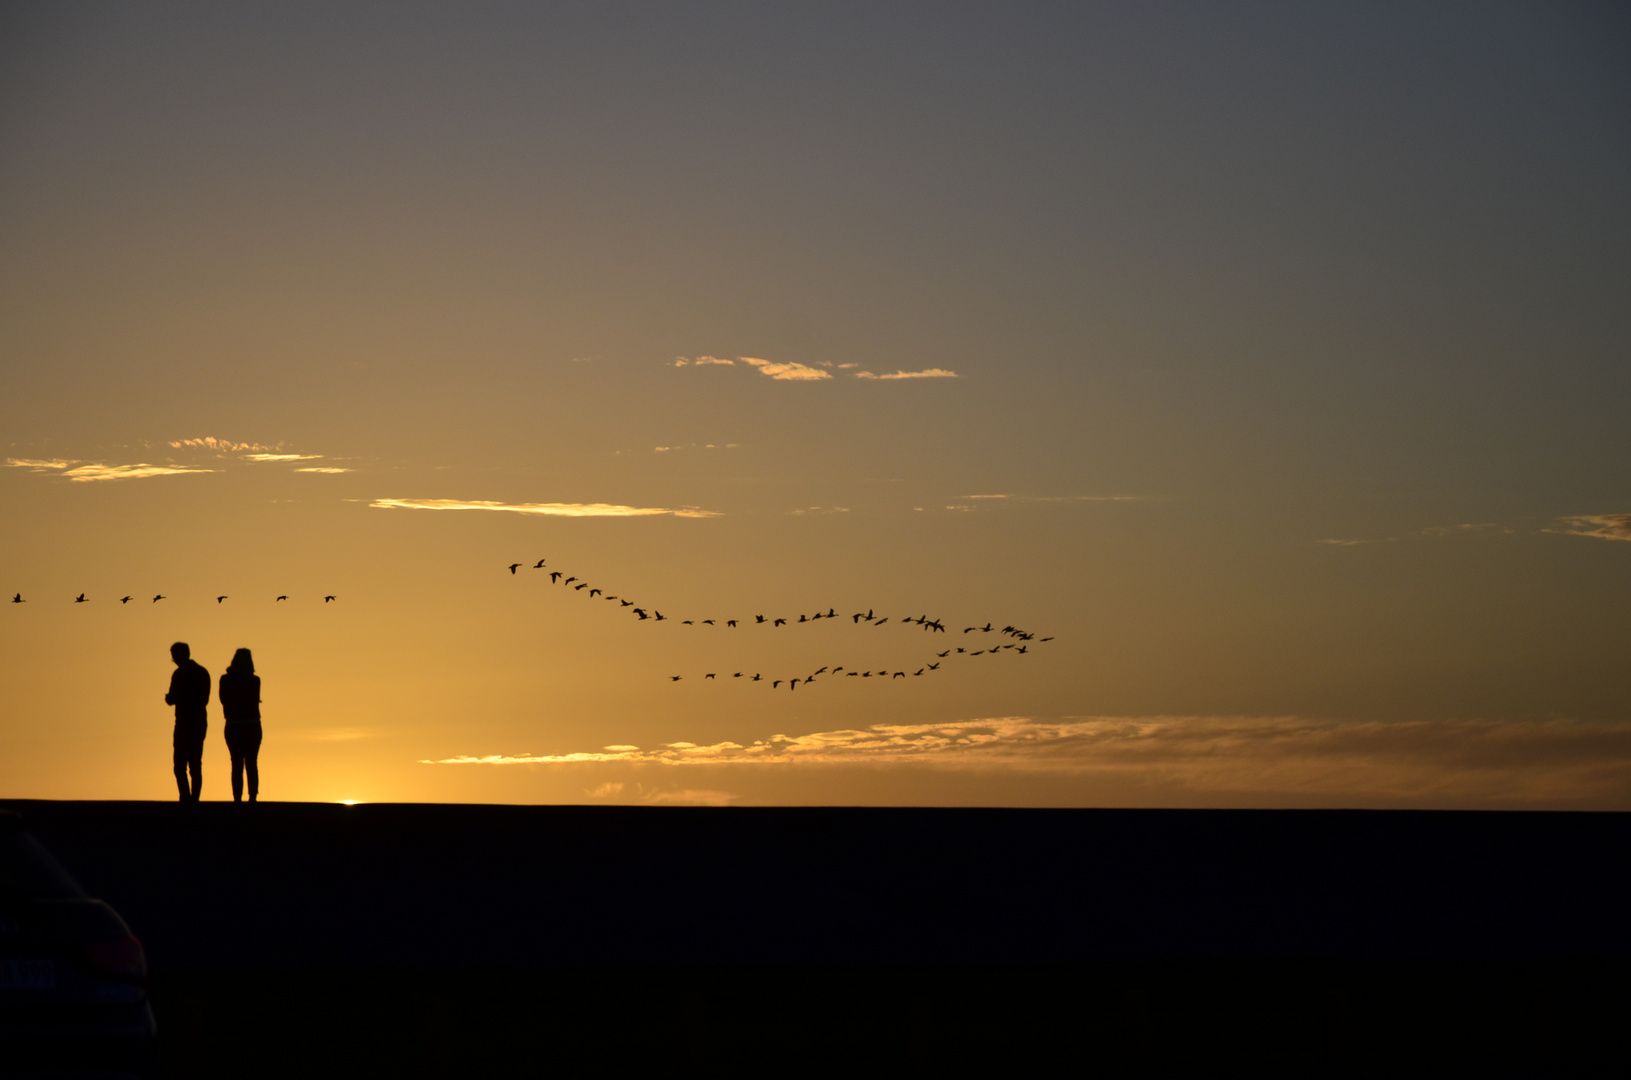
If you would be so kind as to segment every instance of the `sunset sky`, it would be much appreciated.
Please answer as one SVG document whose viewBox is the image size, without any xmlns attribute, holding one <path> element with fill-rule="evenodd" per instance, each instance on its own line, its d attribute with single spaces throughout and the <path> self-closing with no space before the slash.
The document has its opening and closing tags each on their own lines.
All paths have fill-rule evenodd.
<svg viewBox="0 0 1631 1080">
<path fill-rule="evenodd" d="M 1631 807 L 1631 14 L 1617 4 L 51 4 L 0 5 L 0 589 L 0 718 L 0 797 L 172 799 L 168 645 L 178 639 L 217 677 L 236 647 L 252 648 L 264 685 L 263 797 L 276 800 L 1123 806 Z M 204 799 L 230 797 L 219 709 L 212 700 Z"/>
</svg>

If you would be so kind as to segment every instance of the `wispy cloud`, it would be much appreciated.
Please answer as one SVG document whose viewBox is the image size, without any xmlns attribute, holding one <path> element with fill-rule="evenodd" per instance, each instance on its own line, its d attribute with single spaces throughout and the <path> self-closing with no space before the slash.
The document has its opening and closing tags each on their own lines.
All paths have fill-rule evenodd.
<svg viewBox="0 0 1631 1080">
<path fill-rule="evenodd" d="M 180 449 L 185 448 L 206 449 L 219 452 L 242 452 L 247 451 L 274 452 L 277 448 L 251 443 L 243 443 L 206 436 L 199 438 L 193 438 L 168 441 L 168 447 Z"/>
<path fill-rule="evenodd" d="M 62 475 L 68 476 L 72 481 L 80 482 L 131 479 L 194 473 L 209 473 L 217 470 L 192 467 L 155 465 L 138 463 L 129 465 L 87 464 L 68 469 Z"/>
<path fill-rule="evenodd" d="M 707 366 L 711 365 L 734 366 L 735 362 L 729 359 L 711 356 L 699 356 L 692 360 L 682 356 L 675 358 L 675 366 L 680 367 L 689 365 L 696 366 Z"/>
<path fill-rule="evenodd" d="M 28 468 L 33 471 L 40 472 L 46 472 L 64 470 L 75 464 L 74 460 L 54 459 L 29 459 L 7 458 L 7 466 Z"/>
<path fill-rule="evenodd" d="M 707 745 L 675 741 L 650 750 L 620 745 L 577 754 L 461 756 L 423 764 L 554 765 L 605 762 L 738 766 L 898 764 L 953 768 L 1137 775 L 1203 791 L 1301 793 L 1328 797 L 1487 798 L 1518 804 L 1551 801 L 1579 802 L 1607 798 L 1631 804 L 1631 724 L 1567 720 L 1432 720 L 1401 722 L 1362 722 L 1283 717 L 1195 717 L 1075 718 L 1053 722 L 1019 716 L 950 724 L 884 725 Z"/>
<path fill-rule="evenodd" d="M 830 507 L 817 506 L 791 510 L 789 513 L 794 516 L 819 515 L 829 515 L 849 513 L 851 508 L 834 506 Z"/>
<path fill-rule="evenodd" d="M 1353 546 L 1359 546 L 1376 542 L 1371 540 L 1361 539 L 1325 538 L 1316 542 L 1323 545 L 1348 547 Z"/>
<path fill-rule="evenodd" d="M 741 357 L 740 362 L 755 368 L 762 374 L 779 381 L 811 381 L 832 379 L 832 374 L 827 371 L 795 362 L 774 362 L 763 359 L 748 357 Z"/>
<path fill-rule="evenodd" d="M 371 507 L 431 510 L 482 510 L 565 517 L 631 517 L 665 515 L 696 518 L 722 516 L 717 513 L 692 507 L 674 508 L 644 508 L 602 503 L 508 503 L 484 500 L 377 498 L 370 503 Z"/>
<path fill-rule="evenodd" d="M 337 474 L 348 473 L 354 471 L 350 468 L 344 467 L 323 466 L 319 467 L 303 467 L 297 468 L 293 471 L 304 473 Z"/>
<path fill-rule="evenodd" d="M 1561 518 L 1562 528 L 1550 529 L 1546 531 L 1565 534 L 1631 542 L 1631 513 L 1614 514 L 1584 515 Z"/>
<path fill-rule="evenodd" d="M 882 374 L 875 374 L 869 371 L 856 371 L 852 374 L 854 378 L 878 381 L 932 378 L 960 378 L 958 374 L 950 370 L 938 368 L 931 368 L 918 371 L 910 371 L 898 370 L 892 373 Z"/>
<path fill-rule="evenodd" d="M 250 453 L 245 455 L 245 460 L 260 462 L 281 462 L 320 459 L 322 455 L 287 453 Z"/>
</svg>

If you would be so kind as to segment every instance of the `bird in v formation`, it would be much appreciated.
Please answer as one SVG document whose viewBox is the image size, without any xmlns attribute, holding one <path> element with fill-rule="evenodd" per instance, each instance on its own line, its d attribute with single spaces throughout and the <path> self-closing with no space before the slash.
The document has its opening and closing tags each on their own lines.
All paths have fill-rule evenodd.
<svg viewBox="0 0 1631 1080">
<path fill-rule="evenodd" d="M 831 674 L 845 673 L 846 677 L 872 678 L 874 674 L 891 682 L 896 678 L 918 677 L 940 670 L 940 661 L 952 654 L 952 648 L 936 653 L 936 662 L 926 664 L 910 672 L 904 670 L 846 671 L 842 665 L 831 669 Z M 606 594 L 605 600 L 618 600 L 622 608 L 629 608 L 638 621 L 676 621 L 684 627 L 717 626 L 719 621 L 713 618 L 671 620 L 655 609 L 647 610 L 628 599 Z M 921 615 L 898 617 L 895 623 L 934 633 L 946 633 L 944 621 Z M 550 583 L 571 586 L 574 593 L 588 589 L 591 597 L 603 592 L 574 575 L 563 577 L 563 571 L 549 571 Z M 1014 649 L 1018 655 L 1028 655 L 1028 647 L 1010 642 L 974 652 L 958 647 L 954 652 L 964 655 L 997 655 L 1001 650 Z M 890 617 L 881 617 L 870 607 L 865 613 L 857 612 L 851 616 L 853 625 L 867 624 L 878 628 L 891 622 Z M 820 620 L 838 618 L 837 610 L 829 606 L 825 612 L 801 613 L 793 625 L 810 625 Z M 807 687 L 817 676 L 829 672 L 825 665 L 803 678 L 771 680 L 772 689 L 778 688 L 786 681 L 791 691 L 802 681 Z M 774 628 L 790 625 L 790 617 L 768 617 L 763 614 L 755 614 L 753 625 L 769 624 Z M 1036 635 L 1007 624 L 1000 632 L 1026 642 L 1034 640 Z M 963 634 L 977 631 L 987 633 L 993 632 L 994 624 L 988 622 L 983 626 L 971 626 L 964 629 Z M 725 628 L 738 627 L 738 619 L 726 619 Z M 524 563 L 513 563 L 508 568 L 513 576 Z M 543 569 L 547 560 L 541 557 L 532 568 Z M 748 681 L 761 682 L 764 676 L 756 672 Z M 704 673 L 703 680 L 716 680 L 716 673 Z M 669 676 L 672 682 L 682 681 L 683 676 Z M 735 672 L 732 678 L 743 678 L 745 673 Z M 1051 641 L 1051 636 L 1039 640 Z"/>
</svg>

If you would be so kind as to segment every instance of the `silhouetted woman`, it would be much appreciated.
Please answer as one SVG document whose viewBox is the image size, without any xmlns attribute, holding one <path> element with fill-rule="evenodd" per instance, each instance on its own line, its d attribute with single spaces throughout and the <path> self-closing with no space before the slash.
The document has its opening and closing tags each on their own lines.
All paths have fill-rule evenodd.
<svg viewBox="0 0 1631 1080">
<path fill-rule="evenodd" d="M 260 716 L 260 678 L 255 674 L 251 651 L 246 648 L 238 648 L 225 672 L 220 676 L 218 697 L 225 719 L 225 737 L 231 758 L 233 799 L 241 802 L 243 791 L 243 773 L 247 770 L 249 802 L 256 802 L 258 794 L 258 753 L 262 739 Z"/>
</svg>

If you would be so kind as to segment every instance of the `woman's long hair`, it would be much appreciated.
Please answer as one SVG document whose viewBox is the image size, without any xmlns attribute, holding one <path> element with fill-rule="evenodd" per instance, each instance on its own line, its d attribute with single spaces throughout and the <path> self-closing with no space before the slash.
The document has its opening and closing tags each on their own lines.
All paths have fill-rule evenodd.
<svg viewBox="0 0 1631 1080">
<path fill-rule="evenodd" d="M 254 674 L 254 665 L 250 648 L 238 648 L 235 653 L 228 667 L 228 671 L 247 675 Z"/>
</svg>

